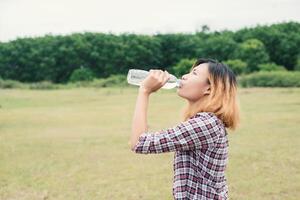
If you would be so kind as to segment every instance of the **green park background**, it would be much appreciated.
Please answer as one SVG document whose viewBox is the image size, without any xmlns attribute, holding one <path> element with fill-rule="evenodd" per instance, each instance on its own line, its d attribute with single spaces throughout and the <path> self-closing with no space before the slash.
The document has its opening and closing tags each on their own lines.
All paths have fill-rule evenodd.
<svg viewBox="0 0 300 200">
<path fill-rule="evenodd" d="M 241 110 L 241 125 L 235 132 L 229 131 L 229 160 L 227 172 L 230 199 L 283 199 L 296 200 L 300 198 L 300 137 L 299 133 L 300 123 L 300 22 L 287 22 L 237 30 L 211 31 L 208 26 L 203 26 L 201 30 L 191 33 L 143 35 L 132 34 L 76 33 L 69 35 L 46 35 L 41 37 L 23 38 L 0 43 L 0 199 L 126 199 L 131 200 L 172 199 L 173 153 L 142 155 L 132 152 L 128 144 L 131 132 L 131 124 L 138 88 L 127 84 L 126 76 L 129 69 L 134 68 L 149 70 L 154 68 L 166 70 L 179 77 L 188 72 L 196 58 L 214 58 L 227 64 L 238 77 L 238 94 Z M 186 102 L 176 94 L 175 89 L 168 90 L 162 89 L 151 95 L 148 111 L 148 121 L 150 130 L 155 131 L 180 123 L 180 112 Z"/>
</svg>

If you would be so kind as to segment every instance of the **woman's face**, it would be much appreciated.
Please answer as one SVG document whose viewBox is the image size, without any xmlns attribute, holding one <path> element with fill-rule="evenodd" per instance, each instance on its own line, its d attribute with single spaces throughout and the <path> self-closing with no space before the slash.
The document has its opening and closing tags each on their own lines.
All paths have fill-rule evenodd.
<svg viewBox="0 0 300 200">
<path fill-rule="evenodd" d="M 209 74 L 208 69 L 208 65 L 207 63 L 203 63 L 199 65 L 193 68 L 193 69 L 190 73 L 183 75 L 181 81 L 181 85 L 177 90 L 177 94 L 182 97 L 186 99 L 190 102 L 194 102 L 199 100 L 200 99 L 204 96 L 210 93 L 210 85 L 208 82 L 208 78 Z"/>
</svg>

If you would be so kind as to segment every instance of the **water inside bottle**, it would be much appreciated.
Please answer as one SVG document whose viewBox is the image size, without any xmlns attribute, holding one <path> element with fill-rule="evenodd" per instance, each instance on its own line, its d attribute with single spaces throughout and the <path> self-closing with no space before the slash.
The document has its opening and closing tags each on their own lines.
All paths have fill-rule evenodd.
<svg viewBox="0 0 300 200">
<path fill-rule="evenodd" d="M 127 76 L 127 82 L 130 84 L 140 86 L 141 82 L 148 76 L 149 72 L 144 70 L 134 69 L 130 69 Z M 179 81 L 174 75 L 170 74 L 170 78 L 162 88 L 167 89 L 171 89 L 177 87 L 179 87 Z"/>
<path fill-rule="evenodd" d="M 129 70 L 127 77 L 127 82 L 130 84 L 140 86 L 141 82 L 148 76 L 149 72 L 142 70 L 134 69 L 130 69 L 132 70 Z M 138 72 L 138 75 L 135 75 L 137 74 L 132 72 Z"/>
</svg>

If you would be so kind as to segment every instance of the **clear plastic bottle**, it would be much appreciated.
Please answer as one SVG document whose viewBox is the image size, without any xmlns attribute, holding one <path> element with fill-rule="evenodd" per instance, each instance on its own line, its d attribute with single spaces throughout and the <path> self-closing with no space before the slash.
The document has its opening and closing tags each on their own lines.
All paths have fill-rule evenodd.
<svg viewBox="0 0 300 200">
<path fill-rule="evenodd" d="M 149 72 L 149 71 L 138 69 L 130 69 L 128 72 L 127 78 L 127 82 L 130 84 L 140 86 L 141 82 L 148 76 Z M 171 89 L 176 87 L 180 87 L 180 80 L 175 77 L 174 75 L 170 74 L 170 78 L 162 88 L 167 89 Z"/>
</svg>

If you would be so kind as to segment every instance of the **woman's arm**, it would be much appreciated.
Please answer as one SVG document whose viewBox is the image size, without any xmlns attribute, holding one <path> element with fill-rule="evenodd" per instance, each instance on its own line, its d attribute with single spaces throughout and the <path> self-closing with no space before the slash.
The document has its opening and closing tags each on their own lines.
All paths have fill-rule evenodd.
<svg viewBox="0 0 300 200">
<path fill-rule="evenodd" d="M 178 151 L 187 151 L 199 149 L 203 149 L 214 148 L 221 134 L 223 133 L 221 129 L 222 125 L 219 119 L 214 115 L 210 113 L 206 112 L 200 112 L 202 113 L 197 113 L 195 117 L 190 118 L 186 121 L 180 123 L 172 127 L 153 132 L 145 132 L 140 135 L 138 142 L 133 150 L 133 152 L 141 154 L 154 154 L 171 152 Z"/>
<path fill-rule="evenodd" d="M 168 72 L 167 71 L 157 70 L 150 70 L 149 74 L 146 78 L 141 84 L 140 86 L 135 109 L 132 124 L 132 133 L 130 143 L 131 149 L 133 150 L 139 138 L 139 137 L 142 133 L 143 132 L 147 131 L 147 111 L 149 98 L 150 94 L 157 91 L 158 90 L 169 80 L 170 76 Z"/>
<path fill-rule="evenodd" d="M 147 111 L 149 99 L 150 94 L 142 88 L 140 88 L 139 91 L 137 98 L 134 114 L 132 124 L 132 133 L 130 142 L 131 148 L 132 149 L 133 149 L 137 142 L 139 137 L 142 133 L 142 132 L 147 131 L 148 127 L 147 126 Z"/>
</svg>

